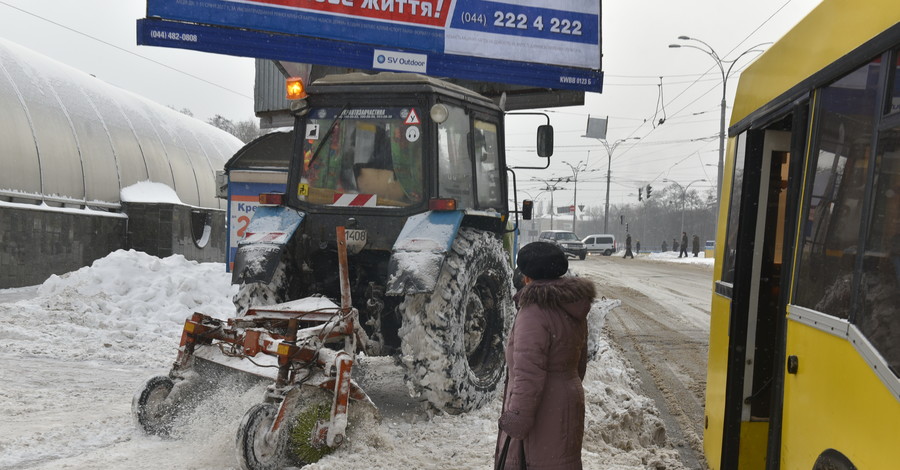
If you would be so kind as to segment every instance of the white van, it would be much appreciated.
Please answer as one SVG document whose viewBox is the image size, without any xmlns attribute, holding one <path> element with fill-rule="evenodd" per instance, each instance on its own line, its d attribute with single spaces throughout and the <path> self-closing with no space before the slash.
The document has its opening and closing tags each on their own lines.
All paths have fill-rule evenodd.
<svg viewBox="0 0 900 470">
<path fill-rule="evenodd" d="M 611 234 L 594 234 L 586 237 L 582 240 L 583 243 L 588 252 L 600 252 L 605 256 L 609 256 L 616 251 L 616 247 L 615 236 Z"/>
</svg>

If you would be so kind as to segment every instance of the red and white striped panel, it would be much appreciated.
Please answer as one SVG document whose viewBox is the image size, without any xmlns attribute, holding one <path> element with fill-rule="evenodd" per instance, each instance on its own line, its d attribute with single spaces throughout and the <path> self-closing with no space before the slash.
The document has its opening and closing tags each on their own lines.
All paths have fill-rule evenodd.
<svg viewBox="0 0 900 470">
<path fill-rule="evenodd" d="M 377 196 L 373 194 L 346 194 L 336 193 L 334 196 L 333 206 L 340 206 L 365 207 L 376 207 Z"/>
</svg>

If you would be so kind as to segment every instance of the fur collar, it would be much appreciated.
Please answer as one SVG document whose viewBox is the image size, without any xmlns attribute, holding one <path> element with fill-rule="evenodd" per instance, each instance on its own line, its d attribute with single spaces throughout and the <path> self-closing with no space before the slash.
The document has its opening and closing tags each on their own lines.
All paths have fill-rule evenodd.
<svg viewBox="0 0 900 470">
<path fill-rule="evenodd" d="M 596 296 L 596 288 L 592 281 L 577 277 L 565 276 L 560 278 L 545 280 L 535 280 L 520 290 L 516 296 L 519 308 L 523 308 L 533 304 L 541 307 L 562 307 L 569 304 L 586 301 L 590 304 Z"/>
</svg>

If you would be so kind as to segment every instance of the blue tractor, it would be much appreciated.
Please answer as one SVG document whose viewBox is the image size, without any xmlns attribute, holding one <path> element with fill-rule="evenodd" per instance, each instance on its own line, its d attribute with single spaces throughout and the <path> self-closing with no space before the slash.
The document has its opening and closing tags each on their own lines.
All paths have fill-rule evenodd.
<svg viewBox="0 0 900 470">
<path fill-rule="evenodd" d="M 457 413 L 477 408 L 489 400 L 503 375 L 505 336 L 514 314 L 513 289 L 515 226 L 509 215 L 530 217 L 530 205 L 510 210 L 507 197 L 516 181 L 504 155 L 504 111 L 491 100 L 463 87 L 421 75 L 392 73 L 371 75 L 356 73 L 328 76 L 314 81 L 290 107 L 295 119 L 287 188 L 284 194 L 264 194 L 234 257 L 233 282 L 241 287 L 234 300 L 239 316 L 250 307 L 272 305 L 313 296 L 341 297 L 335 227 L 345 226 L 349 259 L 349 278 L 353 302 L 367 336 L 366 352 L 371 355 L 399 355 L 410 391 L 444 412 Z M 537 151 L 542 158 L 552 155 L 552 128 L 546 124 L 537 129 Z"/>
</svg>

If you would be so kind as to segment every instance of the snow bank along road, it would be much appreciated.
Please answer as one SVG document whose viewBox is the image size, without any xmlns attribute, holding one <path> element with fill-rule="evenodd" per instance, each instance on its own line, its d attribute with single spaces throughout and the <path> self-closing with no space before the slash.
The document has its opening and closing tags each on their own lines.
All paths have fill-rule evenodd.
<svg viewBox="0 0 900 470">
<path fill-rule="evenodd" d="M 245 411 L 262 400 L 264 389 L 239 390 L 225 387 L 207 397 L 202 406 L 179 422 L 171 440 L 140 434 L 130 419 L 131 397 L 147 378 L 166 373 L 175 357 L 183 321 L 194 311 L 232 315 L 230 276 L 219 263 L 192 263 L 179 256 L 159 259 L 137 252 L 118 251 L 78 271 L 50 278 L 41 286 L 0 291 L 0 439 L 0 469 L 235 469 L 235 432 Z M 402 371 L 395 358 L 360 357 L 354 375 L 380 408 L 382 420 L 352 420 L 347 442 L 339 450 L 303 470 L 342 468 L 367 469 L 491 469 L 500 405 L 499 395 L 482 409 L 462 415 L 428 415 L 418 400 L 410 398 L 402 382 Z M 596 303 L 592 312 L 591 339 L 598 354 L 589 364 L 584 384 L 586 396 L 586 427 L 583 456 L 585 470 L 676 470 L 695 467 L 671 444 L 679 440 L 654 401 L 643 392 L 640 376 L 601 332 L 604 317 L 611 317 L 614 327 L 606 331 L 619 335 L 622 311 L 629 312 L 637 294 L 615 292 L 609 259 L 583 261 L 573 261 L 571 266 L 594 277 L 606 295 L 621 294 L 627 303 L 612 299 Z M 652 379 L 644 379 L 643 387 L 653 389 Z M 672 319 L 673 328 L 685 328 Z"/>
<path fill-rule="evenodd" d="M 621 300 L 621 305 L 611 311 L 606 320 L 609 337 L 642 378 L 644 392 L 655 400 L 665 422 L 670 441 L 679 448 L 684 464 L 691 468 L 703 468 L 705 464 L 702 451 L 705 388 L 712 278 L 712 265 L 676 263 L 642 257 L 627 260 L 617 256 L 592 256 L 583 262 L 573 261 L 570 266 L 596 282 L 600 295 Z"/>
</svg>

